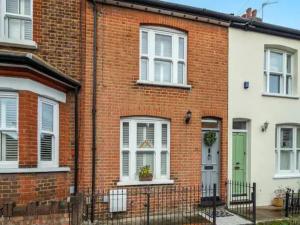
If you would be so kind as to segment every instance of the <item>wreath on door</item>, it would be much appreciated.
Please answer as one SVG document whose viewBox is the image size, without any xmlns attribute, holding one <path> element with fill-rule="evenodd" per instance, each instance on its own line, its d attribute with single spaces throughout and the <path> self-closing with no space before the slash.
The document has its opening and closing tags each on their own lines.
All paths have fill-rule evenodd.
<svg viewBox="0 0 300 225">
<path fill-rule="evenodd" d="M 204 144 L 209 147 L 211 147 L 215 142 L 217 140 L 216 133 L 211 131 L 209 131 L 205 133 L 204 136 Z"/>
</svg>

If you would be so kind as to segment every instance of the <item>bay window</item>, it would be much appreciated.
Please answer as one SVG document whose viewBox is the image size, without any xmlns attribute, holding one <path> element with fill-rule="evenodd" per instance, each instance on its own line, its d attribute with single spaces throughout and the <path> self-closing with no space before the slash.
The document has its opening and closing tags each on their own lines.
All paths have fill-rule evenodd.
<svg viewBox="0 0 300 225">
<path fill-rule="evenodd" d="M 186 58 L 187 38 L 185 33 L 177 30 L 166 28 L 161 27 L 143 26 L 140 31 L 140 38 L 141 42 L 140 47 L 140 82 L 147 82 L 159 84 L 165 84 L 186 85 L 187 83 L 186 70 L 187 72 L 186 63 Z"/>
<path fill-rule="evenodd" d="M 169 179 L 169 152 L 170 148 L 169 127 L 169 121 L 167 120 L 151 118 L 141 118 L 138 117 L 134 118 L 121 119 L 121 181 L 139 181 L 139 172 L 142 167 L 149 166 L 151 171 L 153 174 L 153 180 L 165 180 Z"/>
<path fill-rule="evenodd" d="M 17 112 L 18 105 L 18 101 L 17 94 L 11 93 L 0 92 L 0 168 L 18 168 L 18 110 Z"/>
<path fill-rule="evenodd" d="M 39 98 L 39 102 L 38 106 L 39 110 L 38 116 L 39 120 L 39 139 L 38 137 L 39 145 L 39 167 L 58 167 L 58 152 L 59 134 L 58 136 L 59 128 L 59 114 L 58 103 L 48 99 L 43 98 Z"/>
<path fill-rule="evenodd" d="M 293 54 L 282 50 L 266 49 L 265 52 L 264 66 L 265 88 L 266 92 L 271 94 L 288 95 L 292 95 L 293 93 L 294 72 L 293 71 Z"/>
<path fill-rule="evenodd" d="M 0 40 L 21 43 L 28 43 L 32 42 L 32 29 L 33 25 L 32 10 L 32 6 L 33 0 L 0 0 L 0 26 L 1 30 L 0 35 Z"/>
<path fill-rule="evenodd" d="M 276 141 L 277 169 L 277 173 L 282 174 L 299 174 L 300 176 L 300 167 L 299 169 L 300 161 L 300 126 L 291 126 L 285 125 L 287 126 L 278 126 L 277 128 Z"/>
</svg>

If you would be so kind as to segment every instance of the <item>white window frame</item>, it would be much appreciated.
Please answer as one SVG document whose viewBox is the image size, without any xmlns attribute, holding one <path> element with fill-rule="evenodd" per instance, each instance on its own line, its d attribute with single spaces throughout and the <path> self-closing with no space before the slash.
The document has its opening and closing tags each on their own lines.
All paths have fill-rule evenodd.
<svg viewBox="0 0 300 225">
<path fill-rule="evenodd" d="M 8 20 L 5 18 L 13 18 L 27 20 L 32 22 L 32 38 L 33 36 L 33 5 L 34 1 L 30 0 L 31 2 L 31 11 L 30 16 L 26 15 L 22 15 L 13 13 L 10 13 L 6 12 L 6 1 L 8 0 L 0 0 L 0 43 L 15 44 L 16 44 L 21 47 L 24 46 L 24 47 L 37 48 L 36 44 L 33 40 L 17 39 L 12 39 L 8 37 Z"/>
<path fill-rule="evenodd" d="M 265 49 L 264 64 L 264 78 L 266 75 L 265 84 L 265 89 L 266 93 L 273 95 L 277 95 L 292 96 L 294 95 L 294 84 L 295 80 L 294 65 L 294 54 L 290 52 L 282 50 L 271 48 L 267 48 Z M 277 72 L 271 71 L 270 66 L 270 58 L 271 52 L 276 53 L 282 54 L 283 56 L 283 68 L 282 72 Z M 270 74 L 273 74 L 281 76 L 283 80 L 282 85 L 280 81 L 280 93 L 276 93 L 270 92 Z M 290 89 L 291 89 L 290 93 L 287 93 L 286 89 L 287 79 L 288 76 L 292 77 L 291 78 L 291 85 Z M 287 55 L 291 56 L 291 73 L 287 72 Z"/>
<path fill-rule="evenodd" d="M 59 167 L 59 103 L 58 103 L 54 101 L 43 97 L 39 97 L 38 100 L 38 167 L 41 168 L 46 168 Z M 40 155 L 40 143 L 41 133 L 51 133 L 54 137 L 54 149 L 52 149 L 52 152 L 53 156 L 52 161 L 42 161 Z M 53 132 L 46 131 L 42 131 L 42 104 L 45 103 L 53 106 Z"/>
<path fill-rule="evenodd" d="M 279 175 L 292 175 L 300 176 L 300 169 L 299 167 L 297 171 L 297 152 L 298 150 L 299 152 L 300 148 L 297 148 L 297 129 L 300 128 L 300 126 L 281 125 L 276 127 L 276 146 L 275 150 L 276 154 L 276 166 L 277 166 L 276 170 L 276 174 Z M 293 144 L 292 148 L 281 148 L 281 129 L 286 129 L 284 128 L 291 129 L 292 129 L 293 135 Z M 292 152 L 290 158 L 291 156 L 291 169 L 289 170 L 281 170 L 280 167 L 281 167 L 280 163 L 281 151 L 290 151 Z"/>
<path fill-rule="evenodd" d="M 170 124 L 169 120 L 159 118 L 137 117 L 127 118 L 121 119 L 120 124 L 120 181 L 124 183 L 128 183 L 133 184 L 144 183 L 137 179 L 136 168 L 136 156 L 137 152 L 154 152 L 154 164 L 153 179 L 152 183 L 164 183 L 164 181 L 170 181 Z M 154 148 L 150 149 L 138 150 L 136 144 L 137 124 L 140 123 L 154 123 Z M 129 148 L 123 149 L 123 123 L 128 121 L 129 125 Z M 122 172 L 123 167 L 122 162 L 123 164 L 122 155 L 123 151 L 129 152 L 129 176 L 123 176 L 123 170 Z M 167 152 L 167 171 L 166 175 L 161 175 L 161 152 Z M 168 128 L 167 129 L 167 148 L 163 149 L 162 146 L 162 124 L 167 124 Z"/>
<path fill-rule="evenodd" d="M 0 124 L 0 131 L 12 131 L 17 132 L 18 144 L 18 157 L 17 161 L 0 161 L 0 168 L 18 168 L 19 160 L 19 131 L 18 133 L 19 127 L 18 129 L 19 123 L 19 100 L 18 95 L 17 93 L 9 92 L 0 92 L 0 98 L 6 98 L 4 97 L 15 98 L 16 100 L 16 128 L 7 128 L 3 125 L 5 120 L 5 113 L 3 113 L 3 110 L 1 110 L 2 112 L 1 116 L 2 116 L 1 120 L 2 124 Z M 2 105 L 0 105 L 0 107 L 2 107 Z M 3 109 L 4 107 L 2 108 Z"/>
<path fill-rule="evenodd" d="M 148 83 L 161 85 L 172 86 L 190 86 L 187 83 L 187 34 L 181 31 L 169 28 L 154 26 L 142 26 L 140 29 L 140 67 L 139 65 L 140 70 L 140 74 L 138 83 Z M 172 57 L 168 57 L 158 56 L 155 55 L 155 35 L 157 34 L 171 36 L 172 38 Z M 155 60 L 167 61 L 172 63 L 171 72 L 171 82 L 155 81 Z M 147 32 L 148 36 L 148 54 L 142 54 L 142 36 L 143 32 Z M 142 59 L 148 59 L 148 69 L 147 73 L 148 77 L 146 81 L 142 79 L 142 62 L 141 64 Z M 178 63 L 184 63 L 183 78 L 183 83 L 178 83 Z M 179 39 L 183 37 L 184 43 L 184 59 L 179 59 Z"/>
</svg>

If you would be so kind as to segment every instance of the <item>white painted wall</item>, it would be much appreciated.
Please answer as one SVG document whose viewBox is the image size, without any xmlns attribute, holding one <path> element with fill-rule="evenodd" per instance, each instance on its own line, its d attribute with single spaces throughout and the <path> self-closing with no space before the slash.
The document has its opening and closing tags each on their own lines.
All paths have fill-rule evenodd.
<svg viewBox="0 0 300 225">
<path fill-rule="evenodd" d="M 229 116 L 228 120 L 229 134 L 229 161 L 229 180 L 232 176 L 232 120 L 235 118 L 243 118 L 250 119 L 250 128 L 249 132 L 250 138 L 248 148 L 248 153 L 249 181 L 257 183 L 257 205 L 270 205 L 273 197 L 273 191 L 281 185 L 296 188 L 300 186 L 296 183 L 300 181 L 300 177 L 296 178 L 275 179 L 276 170 L 275 165 L 275 128 L 276 124 L 285 123 L 300 123 L 300 100 L 286 98 L 263 96 L 264 88 L 264 77 L 263 73 L 264 67 L 264 51 L 265 45 L 280 45 L 289 47 L 300 52 L 300 41 L 270 35 L 230 28 L 229 31 Z M 269 121 L 269 126 L 266 132 L 261 132 L 261 127 L 265 121 Z M 243 87 L 244 81 L 249 81 L 251 86 L 246 91 Z M 299 79 L 295 81 L 298 88 L 298 94 L 300 86 Z M 295 57 L 298 65 L 300 65 L 299 57 Z M 299 77 L 300 72 L 299 68 L 296 71 Z"/>
</svg>

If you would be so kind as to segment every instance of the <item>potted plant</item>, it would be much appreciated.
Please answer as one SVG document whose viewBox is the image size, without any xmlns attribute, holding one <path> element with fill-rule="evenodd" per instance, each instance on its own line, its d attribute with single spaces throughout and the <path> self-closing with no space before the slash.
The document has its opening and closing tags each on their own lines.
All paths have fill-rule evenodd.
<svg viewBox="0 0 300 225">
<path fill-rule="evenodd" d="M 153 177 L 153 176 L 150 166 L 145 166 L 141 168 L 139 172 L 139 180 L 142 181 L 152 181 Z"/>
<path fill-rule="evenodd" d="M 272 204 L 273 206 L 283 208 L 284 204 L 285 196 L 286 198 L 286 193 L 290 191 L 290 188 L 286 187 L 287 188 L 284 188 L 280 186 L 279 188 L 274 191 L 275 196 L 272 201 Z"/>
</svg>

